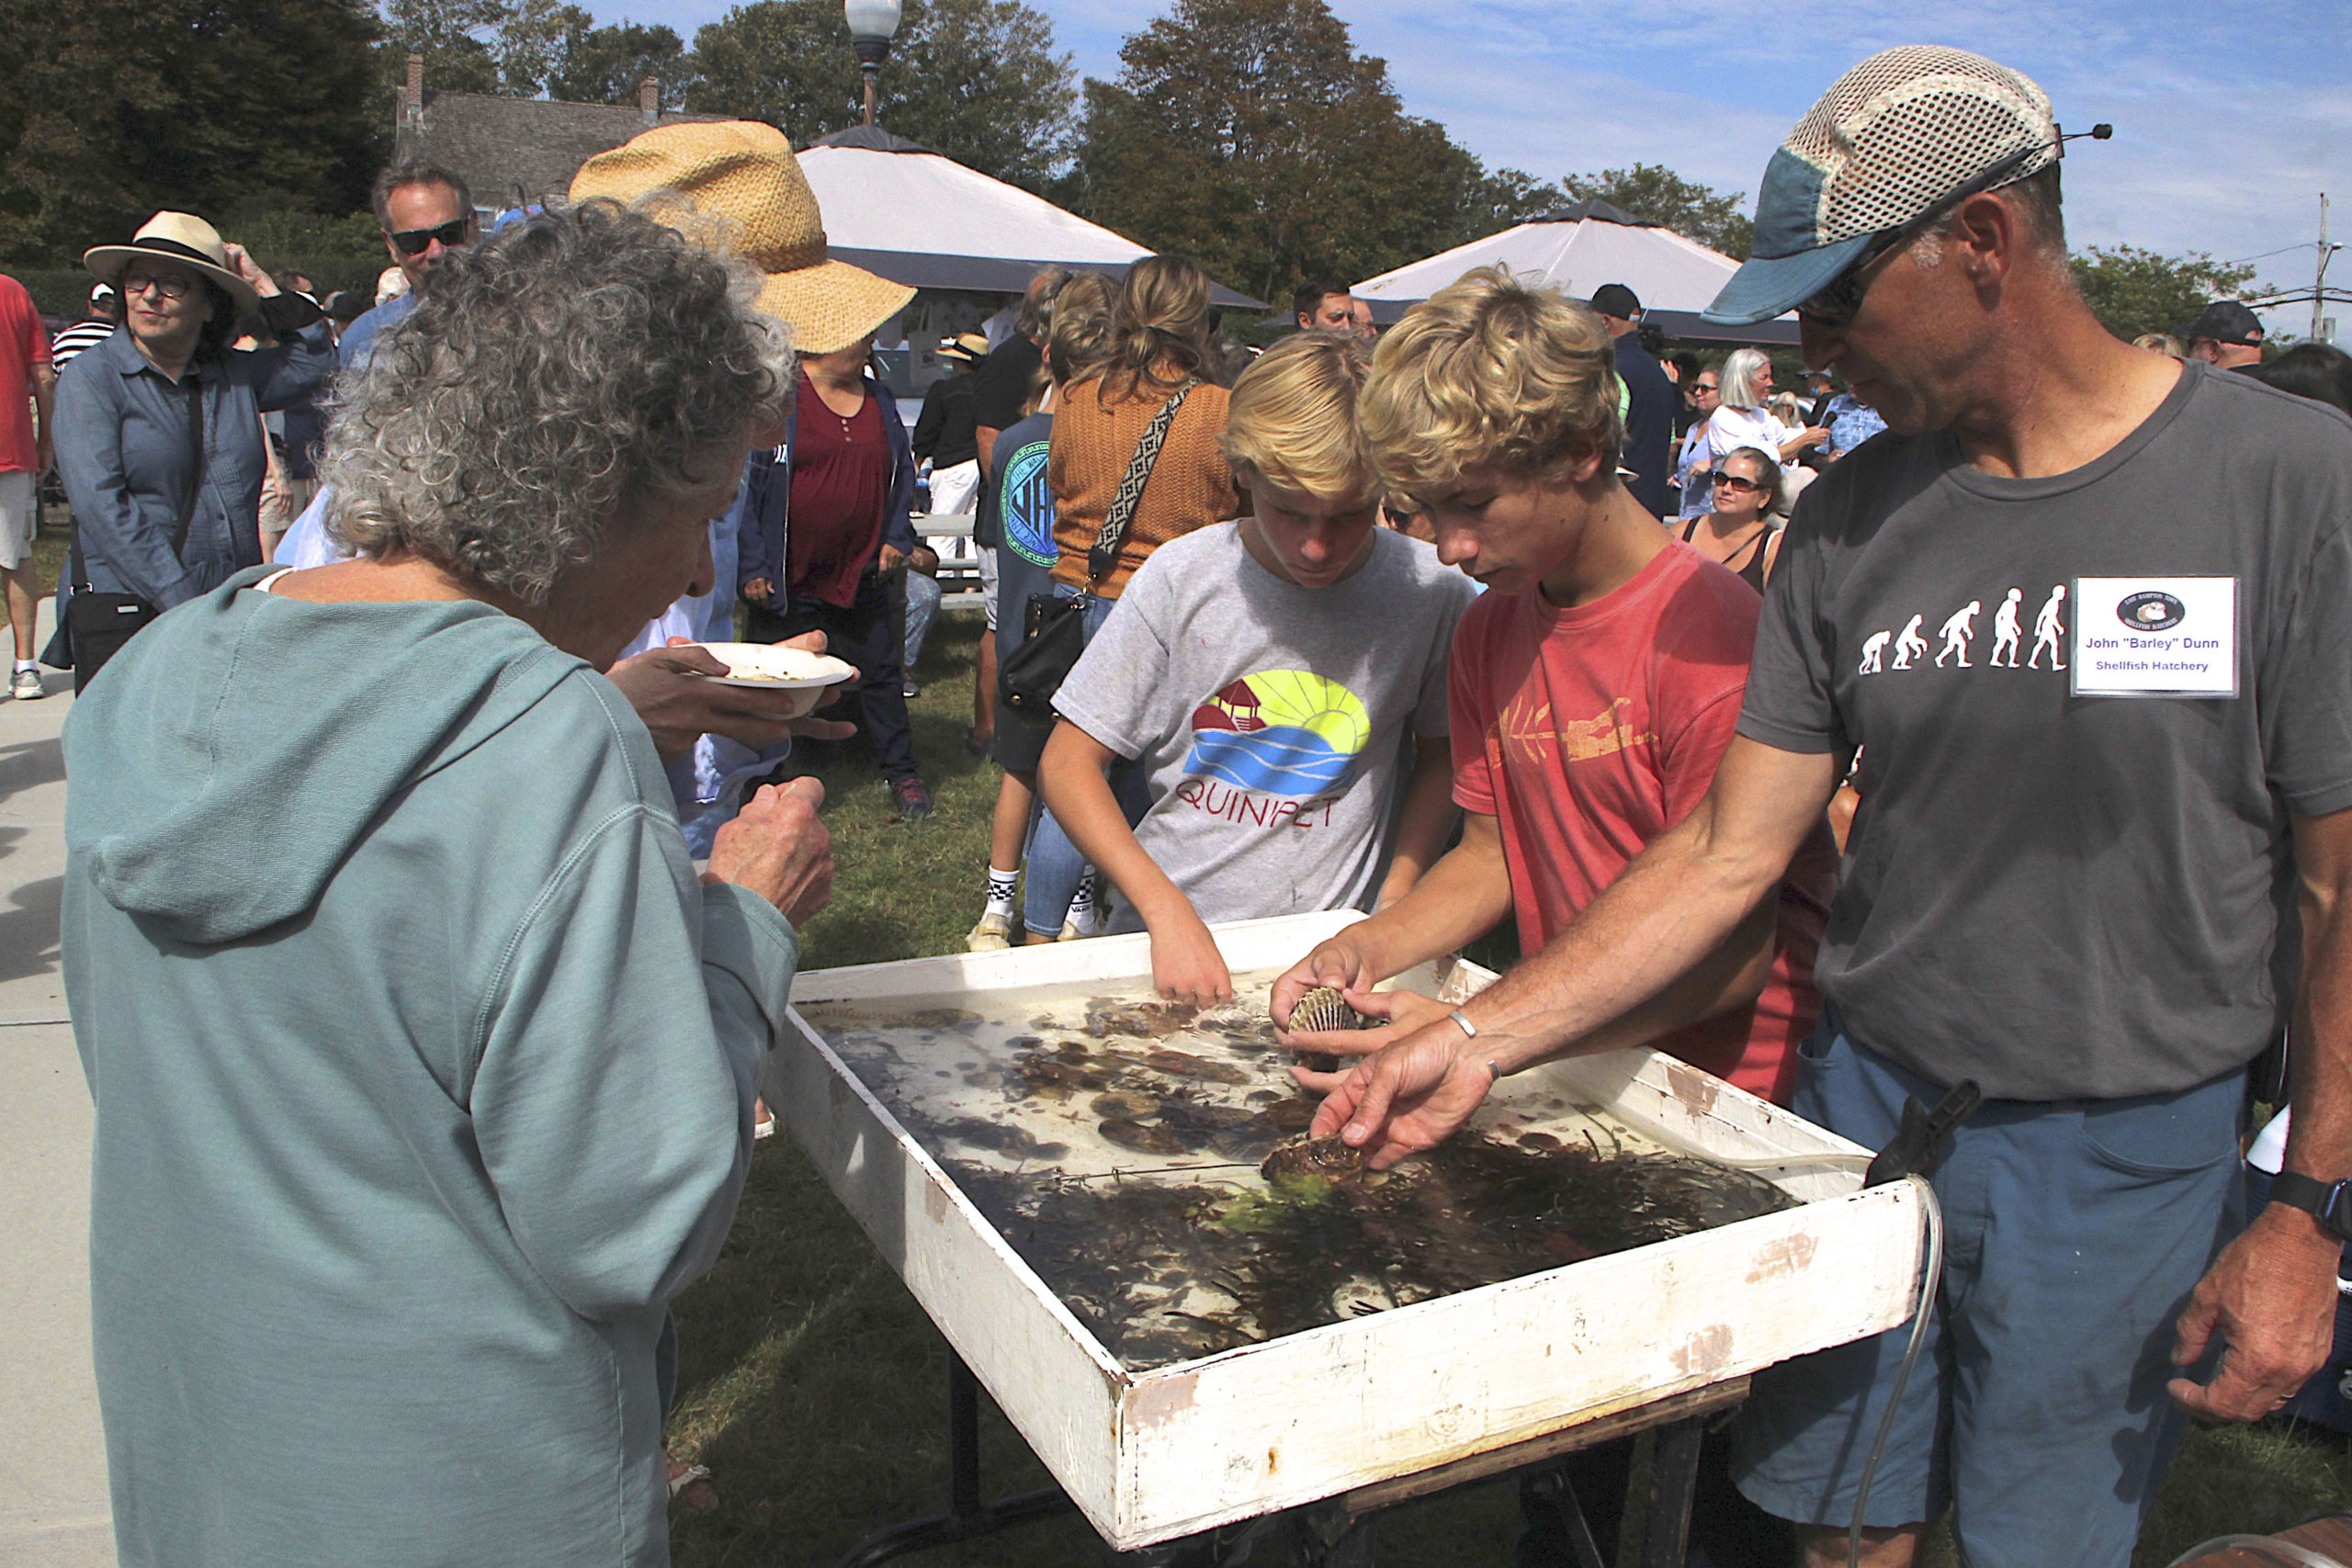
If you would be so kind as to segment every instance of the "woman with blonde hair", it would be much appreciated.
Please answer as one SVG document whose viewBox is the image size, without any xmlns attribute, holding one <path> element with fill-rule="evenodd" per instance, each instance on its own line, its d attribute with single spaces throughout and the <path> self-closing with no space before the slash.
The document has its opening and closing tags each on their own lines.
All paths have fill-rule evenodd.
<svg viewBox="0 0 2352 1568">
<path fill-rule="evenodd" d="M 1159 546 L 1204 525 L 1234 516 L 1239 499 L 1230 468 L 1218 446 L 1228 407 L 1228 392 L 1215 380 L 1221 361 L 1209 328 L 1210 282 L 1195 263 L 1183 256 L 1155 255 L 1134 265 L 1119 286 L 1105 360 L 1097 375 L 1069 389 L 1054 429 L 1049 474 L 1057 511 L 1056 583 L 1103 602 L 1115 601 L 1133 572 Z M 1118 540 L 1100 559 L 1091 559 L 1123 482 L 1140 467 L 1144 491 Z M 1170 405 L 1174 405 L 1149 462 L 1137 457 L 1145 435 Z"/>
<path fill-rule="evenodd" d="M 1210 285 L 1204 273 L 1187 256 L 1154 255 L 1134 265 L 1120 282 L 1100 369 L 1064 389 L 1053 428 L 1047 475 L 1055 509 L 1057 561 L 1050 574 L 1057 597 L 1083 599 L 1083 637 L 1091 640 L 1134 573 L 1160 546 L 1240 512 L 1240 495 L 1219 441 L 1227 422 L 1230 394 L 1215 379 L 1222 363 L 1210 326 Z M 1097 935 L 1102 927 L 1091 877 L 1080 884 L 1061 935 Z M 1145 807 L 1142 784 L 1132 767 L 1113 770 L 1113 785 L 1132 821 Z M 1041 825 L 1031 859 L 1076 854 L 1051 821 Z"/>
</svg>

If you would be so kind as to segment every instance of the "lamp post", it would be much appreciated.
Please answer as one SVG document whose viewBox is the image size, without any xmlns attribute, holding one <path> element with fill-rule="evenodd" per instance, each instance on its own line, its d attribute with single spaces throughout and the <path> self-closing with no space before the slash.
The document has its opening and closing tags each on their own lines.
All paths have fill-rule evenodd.
<svg viewBox="0 0 2352 1568">
<path fill-rule="evenodd" d="M 877 76 L 901 17 L 901 0 L 845 0 L 844 10 L 852 37 L 853 48 L 863 73 L 864 125 L 873 126 L 876 122 Z"/>
</svg>

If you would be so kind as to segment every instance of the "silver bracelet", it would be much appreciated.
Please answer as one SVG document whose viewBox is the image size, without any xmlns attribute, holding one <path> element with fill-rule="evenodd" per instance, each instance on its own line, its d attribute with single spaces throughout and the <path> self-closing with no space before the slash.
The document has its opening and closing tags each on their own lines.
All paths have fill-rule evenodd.
<svg viewBox="0 0 2352 1568">
<path fill-rule="evenodd" d="M 1451 1010 L 1448 1016 L 1463 1032 L 1466 1038 L 1476 1038 L 1479 1032 L 1460 1009 Z"/>
</svg>

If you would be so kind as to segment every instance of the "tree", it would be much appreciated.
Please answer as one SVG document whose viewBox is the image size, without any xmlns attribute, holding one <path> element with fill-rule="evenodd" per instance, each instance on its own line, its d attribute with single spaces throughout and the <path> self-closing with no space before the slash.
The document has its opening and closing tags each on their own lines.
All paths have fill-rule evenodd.
<svg viewBox="0 0 2352 1568">
<path fill-rule="evenodd" d="M 642 81 L 650 75 L 658 81 L 662 104 L 673 107 L 683 103 L 694 68 L 679 35 L 666 26 L 645 27 L 628 22 L 602 27 L 588 26 L 593 19 L 574 6 L 566 7 L 574 19 L 567 27 L 560 56 L 548 74 L 547 88 L 549 97 L 572 102 L 636 105 Z"/>
<path fill-rule="evenodd" d="M 1301 277 L 1321 274 L 1358 279 L 1449 246 L 1492 224 L 1496 203 L 1525 199 L 1533 182 L 1493 187 L 1478 160 L 1452 142 L 1439 125 L 1404 114 L 1381 59 L 1358 55 L 1324 0 L 1177 0 L 1174 10 L 1125 40 L 1117 82 L 1088 81 L 1073 198 L 1092 217 L 1155 248 L 1190 252 L 1216 277 L 1268 299 L 1284 298 Z"/>
<path fill-rule="evenodd" d="M 378 54 L 379 84 L 386 94 L 397 90 L 404 79 L 408 54 L 422 53 L 426 79 L 437 90 L 497 94 L 502 87 L 498 54 L 482 35 L 501 29 L 514 15 L 505 0 L 388 0 L 384 15 L 384 37 Z"/>
<path fill-rule="evenodd" d="M 1073 75 L 1068 58 L 1054 53 L 1050 21 L 1019 0 L 907 0 L 899 34 L 879 80 L 877 119 L 888 129 L 997 178 L 1039 190 L 1067 154 Z M 685 100 L 688 109 L 759 118 L 778 127 L 798 146 L 860 121 L 862 89 L 842 6 L 835 0 L 753 0 L 697 30 Z"/>
<path fill-rule="evenodd" d="M 1660 224 L 1736 259 L 1747 259 L 1753 242 L 1753 222 L 1742 210 L 1744 197 L 1739 193 L 1724 193 L 1683 178 L 1668 167 L 1636 163 L 1631 168 L 1605 170 L 1597 175 L 1565 176 L 1562 185 L 1571 199 L 1601 199 L 1634 216 Z"/>
<path fill-rule="evenodd" d="M 2109 332 L 2127 342 L 2145 333 L 2171 333 L 2197 315 L 2211 299 L 2244 297 L 2256 274 L 2253 266 L 2221 264 L 2203 252 L 2173 258 L 2132 245 L 2120 245 L 2113 248 L 2092 247 L 2073 256 L 2071 265 L 2078 287 L 2094 313 Z"/>
<path fill-rule="evenodd" d="M 0 0 L 0 258 L 18 265 L 67 265 L 90 244 L 123 240 L 158 208 L 191 210 L 220 223 L 266 207 L 343 214 L 363 206 L 389 126 L 369 90 L 376 17 L 360 0 L 88 0 L 64 6 L 49 0 Z"/>
</svg>

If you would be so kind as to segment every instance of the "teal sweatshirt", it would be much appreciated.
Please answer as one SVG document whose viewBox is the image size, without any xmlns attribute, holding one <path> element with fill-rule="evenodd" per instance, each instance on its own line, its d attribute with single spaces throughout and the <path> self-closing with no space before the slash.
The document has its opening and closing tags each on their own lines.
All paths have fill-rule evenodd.
<svg viewBox="0 0 2352 1568">
<path fill-rule="evenodd" d="M 78 698 L 63 740 L 69 784 L 62 948 L 69 1002 L 96 1110 L 91 1252 L 95 1347 L 120 1559 L 127 1568 L 666 1563 L 658 1359 L 671 1300 L 711 1264 L 731 1221 L 748 1164 L 756 1071 L 783 1013 L 798 948 L 791 926 L 761 898 L 693 875 L 650 738 L 614 686 L 518 622 L 480 604 L 310 604 L 252 592 L 257 569 L 158 619 Z"/>
</svg>

